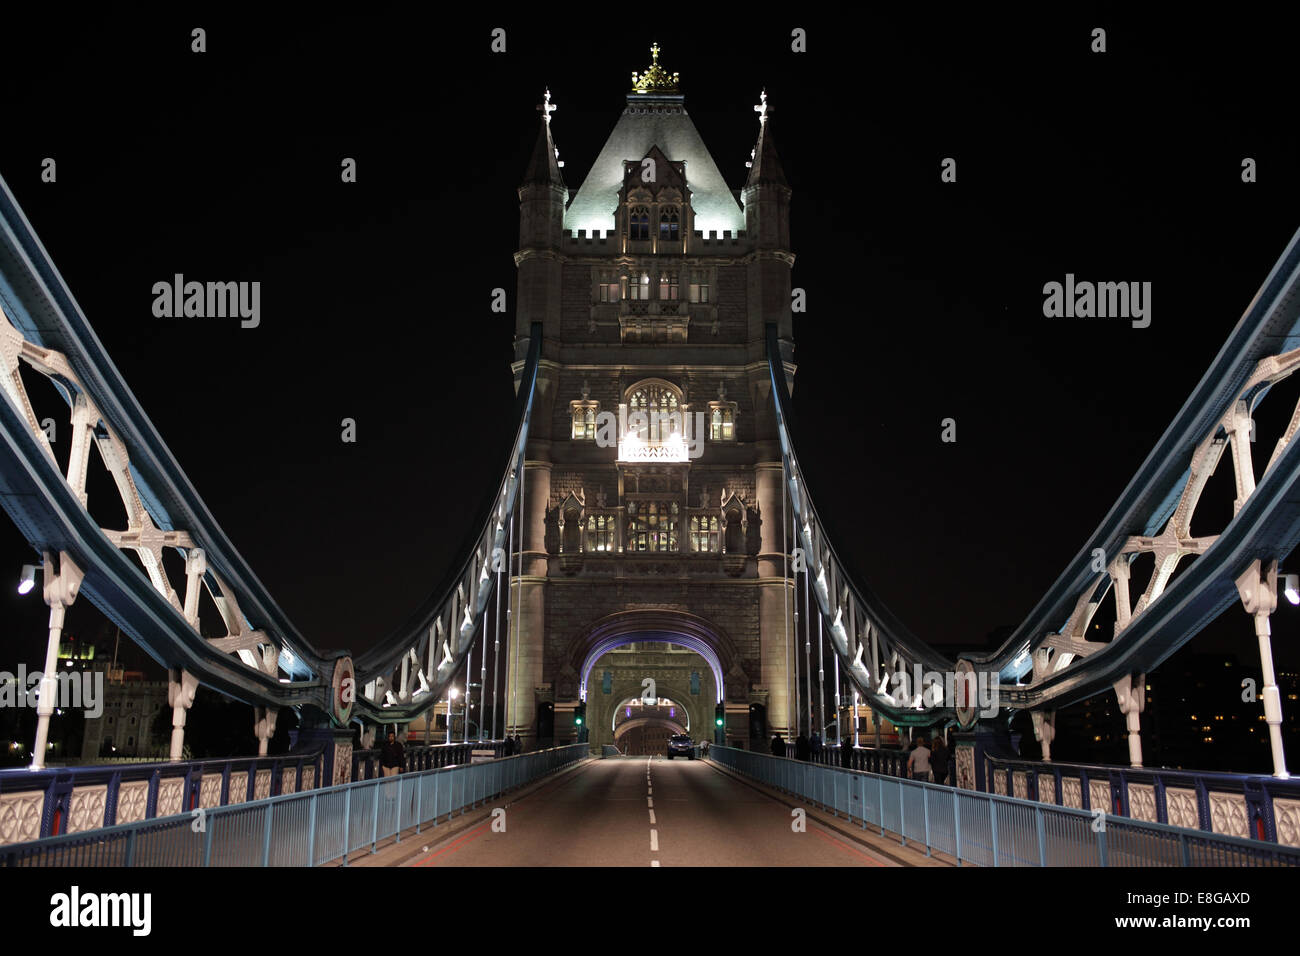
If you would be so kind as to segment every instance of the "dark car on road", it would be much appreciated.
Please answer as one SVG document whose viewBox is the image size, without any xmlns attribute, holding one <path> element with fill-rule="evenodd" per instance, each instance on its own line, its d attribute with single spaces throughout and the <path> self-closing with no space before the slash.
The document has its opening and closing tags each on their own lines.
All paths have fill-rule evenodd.
<svg viewBox="0 0 1300 956">
<path fill-rule="evenodd" d="M 671 760 L 675 755 L 685 755 L 690 759 L 694 759 L 694 744 L 689 735 L 683 734 L 674 734 L 669 739 L 667 745 L 667 758 Z"/>
</svg>

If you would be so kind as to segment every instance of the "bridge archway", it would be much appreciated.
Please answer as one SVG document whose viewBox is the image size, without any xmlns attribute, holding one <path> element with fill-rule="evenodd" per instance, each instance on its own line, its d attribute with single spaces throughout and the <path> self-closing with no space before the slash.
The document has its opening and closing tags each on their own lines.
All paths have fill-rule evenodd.
<svg viewBox="0 0 1300 956">
<path fill-rule="evenodd" d="M 570 657 L 578 667 L 580 700 L 587 701 L 590 674 L 597 660 L 608 652 L 632 643 L 656 643 L 675 644 L 692 650 L 704 658 L 713 674 L 717 702 L 723 702 L 726 694 L 725 676 L 735 664 L 738 656 L 733 642 L 719 629 L 700 618 L 683 612 L 658 610 L 620 612 L 597 621 L 572 648 Z"/>
</svg>

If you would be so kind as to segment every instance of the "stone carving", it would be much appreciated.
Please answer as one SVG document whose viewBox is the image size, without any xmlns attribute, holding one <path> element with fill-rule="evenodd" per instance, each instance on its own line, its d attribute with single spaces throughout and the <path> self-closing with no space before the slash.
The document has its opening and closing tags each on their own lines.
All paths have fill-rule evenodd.
<svg viewBox="0 0 1300 956">
<path fill-rule="evenodd" d="M 155 817 L 171 816 L 181 813 L 184 793 L 184 778 L 167 778 L 159 782 Z"/>
<path fill-rule="evenodd" d="M 107 795 L 107 784 L 100 786 L 77 787 L 73 789 L 70 799 L 66 832 L 71 833 L 101 828 L 104 824 Z"/>
<path fill-rule="evenodd" d="M 1243 795 L 1220 793 L 1209 793 L 1211 823 L 1213 832 L 1238 837 L 1246 838 L 1250 836 L 1248 826 L 1245 800 Z"/>
<path fill-rule="evenodd" d="M 1062 796 L 1061 805 L 1082 810 L 1082 786 L 1081 781 L 1078 777 L 1062 776 Z"/>
<path fill-rule="evenodd" d="M 1129 816 L 1133 819 L 1148 822 L 1157 822 L 1157 817 L 1153 785 L 1128 783 Z"/>
<path fill-rule="evenodd" d="M 957 750 L 957 784 L 960 789 L 975 790 L 975 775 L 974 752 L 973 747 L 962 747 Z"/>
<path fill-rule="evenodd" d="M 333 769 L 333 785 L 351 783 L 352 743 L 335 743 Z"/>
<path fill-rule="evenodd" d="M 314 765 L 303 767 L 302 780 L 302 790 L 310 790 L 315 788 L 316 768 Z"/>
<path fill-rule="evenodd" d="M 199 805 L 204 809 L 213 808 L 221 806 L 221 797 L 222 775 L 218 774 L 203 774 L 200 784 Z"/>
<path fill-rule="evenodd" d="M 1007 770 L 996 770 L 993 772 L 994 790 L 995 795 L 1007 796 Z"/>
<path fill-rule="evenodd" d="M 1275 798 L 1273 802 L 1273 806 L 1277 840 L 1279 844 L 1296 847 L 1300 847 L 1300 800 Z"/>
<path fill-rule="evenodd" d="M 1109 780 L 1089 780 L 1090 810 L 1101 810 L 1107 813 L 1112 813 Z"/>
<path fill-rule="evenodd" d="M 1043 803 L 1056 804 L 1055 783 L 1055 779 L 1054 775 L 1046 773 L 1041 773 L 1037 775 L 1038 787 L 1038 802 Z"/>
<path fill-rule="evenodd" d="M 147 780 L 121 783 L 118 791 L 116 821 L 119 824 L 137 822 L 144 819 L 146 815 L 149 784 Z"/>
<path fill-rule="evenodd" d="M 228 805 L 245 802 L 247 798 L 248 776 L 248 771 L 240 771 L 230 773 L 227 801 Z"/>
<path fill-rule="evenodd" d="M 281 795 L 295 793 L 296 781 L 296 768 L 287 768 L 282 771 Z"/>
<path fill-rule="evenodd" d="M 1166 788 L 1165 792 L 1167 821 L 1169 825 L 1195 829 L 1199 827 L 1199 808 L 1196 790 L 1188 788 Z"/>
<path fill-rule="evenodd" d="M 260 800 L 269 798 L 271 787 L 271 769 L 263 769 L 255 771 L 254 786 L 254 800 Z"/>
<path fill-rule="evenodd" d="M 1027 799 L 1027 772 L 1021 771 L 1012 771 L 1012 777 L 1013 797 L 1020 799 Z"/>
<path fill-rule="evenodd" d="M 0 844 L 22 842 L 39 838 L 42 807 L 44 800 L 44 792 L 20 792 L 11 794 L 0 794 Z"/>
</svg>

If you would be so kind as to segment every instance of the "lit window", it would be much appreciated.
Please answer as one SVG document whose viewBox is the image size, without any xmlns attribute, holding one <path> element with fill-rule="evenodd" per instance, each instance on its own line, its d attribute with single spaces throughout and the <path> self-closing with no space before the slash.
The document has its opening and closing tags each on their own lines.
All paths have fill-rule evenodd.
<svg viewBox="0 0 1300 956">
<path fill-rule="evenodd" d="M 634 391 L 628 401 L 629 414 L 641 411 L 646 417 L 638 422 L 638 437 L 643 441 L 657 443 L 667 439 L 674 430 L 680 432 L 683 419 L 677 394 L 666 386 L 648 385 Z"/>
<path fill-rule="evenodd" d="M 678 275 L 674 272 L 660 274 L 659 287 L 659 296 L 660 300 L 677 300 L 679 291 Z"/>
<path fill-rule="evenodd" d="M 630 551 L 677 552 L 677 522 L 679 507 L 676 502 L 659 501 L 633 502 L 628 502 L 627 546 Z"/>
<path fill-rule="evenodd" d="M 585 551 L 590 552 L 610 552 L 614 550 L 614 517 L 610 515 L 590 515 L 587 518 Z"/>
<path fill-rule="evenodd" d="M 697 515 L 690 518 L 690 547 L 692 552 L 715 553 L 719 551 L 719 520 L 718 516 Z"/>
<path fill-rule="evenodd" d="M 571 439 L 579 441 L 594 441 L 596 436 L 596 421 L 599 410 L 599 402 L 585 399 L 571 402 L 571 412 L 572 424 Z"/>
<path fill-rule="evenodd" d="M 635 300 L 648 300 L 650 297 L 650 279 L 648 273 L 643 272 L 638 276 L 632 276 L 629 282 L 628 290 L 629 292 L 628 298 Z"/>
<path fill-rule="evenodd" d="M 709 284 L 707 275 L 703 274 L 699 274 L 693 278 L 690 284 L 689 292 L 690 302 L 695 303 L 707 303 L 710 301 L 709 296 Z"/>
<path fill-rule="evenodd" d="M 736 403 L 710 402 L 710 432 L 709 437 L 711 441 L 731 441 L 735 439 L 734 423 L 736 412 Z"/>
</svg>

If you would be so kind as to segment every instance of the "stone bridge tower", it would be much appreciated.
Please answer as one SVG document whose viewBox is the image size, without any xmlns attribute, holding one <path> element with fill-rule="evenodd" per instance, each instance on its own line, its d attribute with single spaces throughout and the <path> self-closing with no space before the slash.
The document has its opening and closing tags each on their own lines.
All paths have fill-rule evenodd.
<svg viewBox="0 0 1300 956">
<path fill-rule="evenodd" d="M 792 720 L 787 615 L 790 581 L 783 576 L 781 464 L 765 352 L 765 325 L 777 324 L 792 376 L 789 191 L 773 140 L 766 96 L 756 108 L 759 132 L 743 190 L 729 188 L 687 112 L 677 76 L 662 69 L 657 45 L 648 71 L 634 75 L 625 109 L 578 191 L 566 188 L 552 135 L 550 93 L 545 97 L 535 149 L 521 186 L 515 369 L 521 371 L 531 322 L 541 322 L 545 335 L 526 463 L 522 575 L 516 578 L 520 639 L 510 641 L 507 659 L 507 727 L 528 743 L 575 740 L 574 709 L 584 699 L 602 721 L 627 695 L 613 683 L 640 667 L 634 658 L 603 656 L 652 645 L 665 653 L 694 653 L 695 671 L 673 658 L 672 674 L 698 673 L 699 681 L 667 675 L 693 716 L 711 731 L 717 699 L 726 701 L 726 740 L 748 747 L 752 735 L 785 734 Z M 590 719 L 594 744 L 604 730 Z"/>
</svg>

